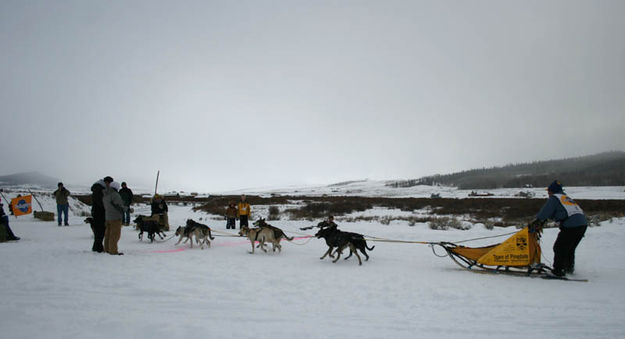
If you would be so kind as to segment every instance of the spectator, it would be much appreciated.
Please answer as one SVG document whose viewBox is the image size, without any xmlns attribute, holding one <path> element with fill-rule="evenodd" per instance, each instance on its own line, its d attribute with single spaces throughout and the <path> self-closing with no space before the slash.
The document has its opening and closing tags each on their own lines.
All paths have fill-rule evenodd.
<svg viewBox="0 0 625 339">
<path fill-rule="evenodd" d="M 62 213 L 64 216 L 64 225 L 69 227 L 68 220 L 68 199 L 70 192 L 64 188 L 62 181 L 58 183 L 58 189 L 52 194 L 56 197 L 58 220 L 58 226 L 62 226 Z"/>
<path fill-rule="evenodd" d="M 118 244 L 121 234 L 121 227 L 123 214 L 125 207 L 118 191 L 120 187 L 119 183 L 113 181 L 112 177 L 106 177 L 104 180 L 106 187 L 103 197 L 103 203 L 105 210 L 105 224 L 104 251 L 112 255 L 122 255 L 124 254 L 118 251 Z"/>
<path fill-rule="evenodd" d="M 334 221 L 334 217 L 333 215 L 329 215 L 326 221 L 326 227 L 338 227 L 336 223 Z"/>
<path fill-rule="evenodd" d="M 246 196 L 242 194 L 240 202 L 238 204 L 238 208 L 237 212 L 238 216 L 240 219 L 240 229 L 244 226 L 249 227 L 249 224 L 248 219 L 250 218 L 251 214 L 251 208 L 250 204 L 246 202 Z"/>
<path fill-rule="evenodd" d="M 123 201 L 126 208 L 124 212 L 122 223 L 123 225 L 128 226 L 130 223 L 130 212 L 131 214 L 130 207 L 131 206 L 133 199 L 133 193 L 127 186 L 126 182 L 122 182 L 121 187 L 122 185 L 121 191 L 120 189 L 119 193 Z"/>
<path fill-rule="evenodd" d="M 94 236 L 94 242 L 91 250 L 100 253 L 104 251 L 103 242 L 105 235 L 105 209 L 103 203 L 103 196 L 106 185 L 104 180 L 100 179 L 91 186 L 92 196 L 92 200 L 91 215 L 93 219 L 91 226 Z M 108 177 L 104 179 L 110 178 Z"/>
<path fill-rule="evenodd" d="M 234 202 L 230 201 L 225 213 L 226 221 L 227 219 L 226 229 L 235 229 L 235 220 L 237 216 L 237 209 L 235 206 Z"/>
<path fill-rule="evenodd" d="M 6 230 L 7 236 L 6 240 L 20 240 L 20 237 L 15 236 L 9 225 L 9 219 L 8 215 L 6 215 L 4 211 L 2 202 L 0 200 L 0 224 L 3 224 Z M 3 226 L 1 225 L 0 225 L 1 228 Z"/>
</svg>

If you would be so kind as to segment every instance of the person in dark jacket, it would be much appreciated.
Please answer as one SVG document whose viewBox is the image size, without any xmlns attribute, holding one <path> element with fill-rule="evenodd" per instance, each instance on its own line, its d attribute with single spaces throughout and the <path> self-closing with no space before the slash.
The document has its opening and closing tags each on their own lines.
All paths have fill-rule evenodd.
<svg viewBox="0 0 625 339">
<path fill-rule="evenodd" d="M 133 199 L 133 193 L 127 186 L 126 182 L 122 182 L 121 187 L 122 185 L 122 187 L 119 192 L 120 195 L 124 203 L 124 206 L 126 206 L 126 210 L 124 212 L 122 223 L 123 225 L 128 226 L 130 223 L 130 207 L 132 203 Z"/>
<path fill-rule="evenodd" d="M 237 217 L 237 209 L 234 203 L 235 202 L 230 201 L 225 213 L 226 221 L 227 219 L 226 229 L 234 229 L 236 228 L 235 224 L 235 220 Z"/>
<path fill-rule="evenodd" d="M 56 197 L 57 208 L 58 222 L 58 226 L 61 226 L 62 222 L 62 213 L 64 216 L 64 225 L 68 227 L 68 209 L 69 205 L 68 203 L 68 199 L 70 192 L 64 187 L 62 182 L 58 182 L 58 189 L 52 193 Z"/>
<path fill-rule="evenodd" d="M 565 194 L 562 186 L 560 182 L 556 180 L 549 185 L 548 189 L 549 198 L 537 215 L 535 220 L 532 225 L 542 225 L 548 218 L 558 222 L 560 231 L 555 242 L 553 247 L 554 253 L 553 274 L 557 276 L 563 276 L 567 273 L 573 273 L 575 262 L 575 250 L 583 237 L 587 228 L 587 221 L 584 212 L 576 202 Z"/>
<path fill-rule="evenodd" d="M 0 200 L 0 224 L 3 224 L 6 230 L 7 234 L 7 240 L 20 240 L 20 237 L 15 236 L 9 225 L 9 219 L 8 215 L 6 215 L 4 211 L 2 202 Z"/>
<path fill-rule="evenodd" d="M 168 212 L 168 208 L 166 203 L 164 199 L 159 194 L 155 194 L 152 200 L 151 207 L 151 208 L 152 215 L 162 214 Z"/>
<path fill-rule="evenodd" d="M 169 230 L 168 217 L 168 207 L 165 201 L 161 195 L 155 194 L 152 200 L 151 207 L 152 216 L 157 215 L 159 216 L 159 223 L 163 228 L 165 230 Z"/>
<path fill-rule="evenodd" d="M 91 250 L 100 253 L 104 251 L 103 243 L 105 232 L 105 211 L 103 203 L 103 194 L 106 184 L 102 178 L 91 186 L 92 196 L 91 195 L 92 200 L 91 215 L 93 219 L 91 226 L 94 236 L 94 242 Z M 108 177 L 104 179 L 110 178 Z"/>
</svg>

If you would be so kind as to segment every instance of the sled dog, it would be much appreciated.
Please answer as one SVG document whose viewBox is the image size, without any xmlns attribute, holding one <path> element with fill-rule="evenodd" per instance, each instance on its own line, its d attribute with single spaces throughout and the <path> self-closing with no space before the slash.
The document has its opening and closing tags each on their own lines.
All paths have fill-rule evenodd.
<svg viewBox="0 0 625 339">
<path fill-rule="evenodd" d="M 137 226 L 137 229 L 140 231 L 138 235 L 139 240 L 142 240 L 144 231 L 148 233 L 148 239 L 153 242 L 157 234 L 162 240 L 166 234 L 162 230 L 160 226 L 156 221 L 149 219 L 144 216 L 140 215 L 135 218 L 134 222 Z"/>
<path fill-rule="evenodd" d="M 347 247 L 350 247 L 350 254 L 344 259 L 348 259 L 354 253 L 358 259 L 359 265 L 362 265 L 362 261 L 357 251 L 360 250 L 365 256 L 367 261 L 369 257 L 364 249 L 373 250 L 374 246 L 370 248 L 368 247 L 364 238 L 361 234 L 350 232 L 344 232 L 339 230 L 336 226 L 329 227 L 320 229 L 315 235 L 318 238 L 324 238 L 329 248 L 320 259 L 324 259 L 328 255 L 333 258 L 332 251 L 336 248 L 334 254 L 338 255 L 333 261 L 333 263 L 337 262 L 341 255 L 343 250 Z"/>
<path fill-rule="evenodd" d="M 294 238 L 287 237 L 281 229 L 272 226 L 270 227 L 265 226 L 265 227 L 254 228 L 242 227 L 239 233 L 240 236 L 246 236 L 250 241 L 252 248 L 251 253 L 254 253 L 254 242 L 257 241 L 259 242 L 259 246 L 265 253 L 268 250 L 265 247 L 265 243 L 272 243 L 272 251 L 278 250 L 280 253 L 281 251 L 280 239 L 284 238 L 290 241 Z"/>
<path fill-rule="evenodd" d="M 202 250 L 205 242 L 210 248 L 210 240 L 214 240 L 214 236 L 213 238 L 210 227 L 206 225 L 196 222 L 192 219 L 188 219 L 185 227 L 179 226 L 174 234 L 180 238 L 176 244 L 177 245 L 184 239 L 184 243 L 190 240 L 190 247 L 193 248 L 193 238 L 195 237 L 196 243 L 200 245 Z"/>
<path fill-rule="evenodd" d="M 195 239 L 197 244 L 201 245 L 201 249 L 203 249 L 204 244 L 207 244 L 209 248 L 211 245 L 210 240 L 214 240 L 214 236 L 213 238 L 210 227 L 204 224 L 199 223 L 189 218 L 186 222 L 186 228 L 190 228 L 190 232 L 189 239 L 192 235 Z"/>
</svg>

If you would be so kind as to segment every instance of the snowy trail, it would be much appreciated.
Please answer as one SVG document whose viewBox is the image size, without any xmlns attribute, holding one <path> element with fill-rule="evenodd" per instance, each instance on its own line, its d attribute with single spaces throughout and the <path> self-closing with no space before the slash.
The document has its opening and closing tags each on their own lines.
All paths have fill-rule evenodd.
<svg viewBox="0 0 625 339">
<path fill-rule="evenodd" d="M 359 267 L 355 258 L 333 264 L 327 259 L 318 260 L 327 248 L 322 240 L 314 239 L 301 247 L 284 241 L 282 254 L 250 253 L 249 241 L 224 247 L 219 244 L 239 242 L 237 238 L 216 238 L 211 249 L 188 248 L 188 244 L 175 246 L 176 238 L 162 243 L 138 242 L 136 230 L 124 226 L 119 248 L 127 254 L 121 257 L 91 253 L 91 230 L 75 216 L 70 227 L 58 227 L 53 223 L 37 222 L 31 219 L 11 220 L 12 228 L 23 240 L 0 244 L 1 269 L 0 322 L 4 338 L 106 338 L 177 338 L 182 337 L 301 338 L 462 337 L 612 338 L 625 336 L 625 291 L 622 287 L 625 276 L 625 266 L 621 260 L 625 221 L 621 219 L 590 229 L 577 252 L 578 276 L 591 279 L 589 283 L 578 283 L 469 273 L 459 268 L 448 259 L 435 257 L 427 245 L 376 243 L 370 260 Z M 432 231 L 422 224 L 411 227 L 397 222 L 387 226 L 365 222 L 342 224 L 342 229 L 388 238 L 423 240 L 456 240 L 508 232 L 512 230 Z M 185 207 L 171 207 L 171 226 L 181 224 L 187 218 L 200 217 Z M 552 257 L 551 247 L 557 230 L 547 229 L 543 238 L 543 250 L 547 259 Z M 288 232 L 310 223 L 279 221 L 274 223 Z M 225 231 L 225 222 L 204 221 L 216 229 Z M 180 252 L 153 253 L 178 249 L 185 248 Z"/>
</svg>

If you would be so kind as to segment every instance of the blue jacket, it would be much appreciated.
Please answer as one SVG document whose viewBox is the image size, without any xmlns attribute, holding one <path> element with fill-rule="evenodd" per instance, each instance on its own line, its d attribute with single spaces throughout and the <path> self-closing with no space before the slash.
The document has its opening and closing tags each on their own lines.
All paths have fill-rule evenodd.
<svg viewBox="0 0 625 339">
<path fill-rule="evenodd" d="M 543 221 L 549 219 L 559 222 L 561 227 L 576 227 L 583 226 L 587 225 L 587 221 L 584 214 L 575 214 L 569 217 L 565 209 L 560 202 L 557 197 L 551 196 L 542 208 L 538 213 L 536 217 L 538 220 Z"/>
</svg>

